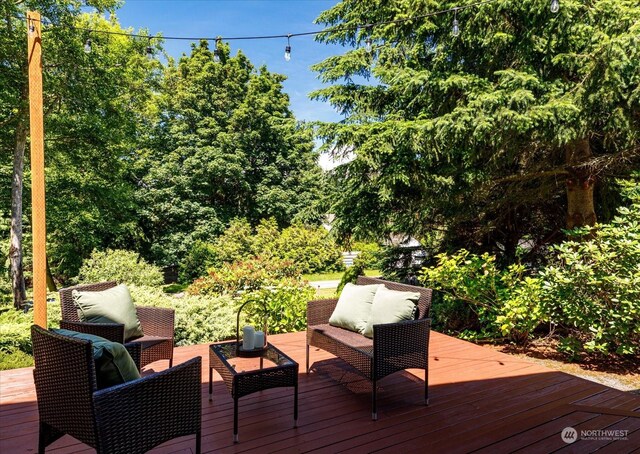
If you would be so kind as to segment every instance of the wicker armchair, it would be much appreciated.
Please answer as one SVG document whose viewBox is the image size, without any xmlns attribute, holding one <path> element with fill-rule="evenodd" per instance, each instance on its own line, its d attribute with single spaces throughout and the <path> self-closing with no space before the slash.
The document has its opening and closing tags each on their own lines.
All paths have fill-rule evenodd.
<svg viewBox="0 0 640 454">
<path fill-rule="evenodd" d="M 143 337 L 131 340 L 124 340 L 124 325 L 120 324 L 91 323 L 81 322 L 78 316 L 77 310 L 73 302 L 72 294 L 73 290 L 86 291 L 101 291 L 113 288 L 118 284 L 114 281 L 80 285 L 59 290 L 62 313 L 61 328 L 103 337 L 111 341 L 122 343 L 127 342 L 139 343 L 141 347 L 141 367 L 158 360 L 168 359 L 170 368 L 173 364 L 174 330 L 175 313 L 173 309 L 136 306 L 137 314 L 144 333 Z"/>
<path fill-rule="evenodd" d="M 197 357 L 167 370 L 119 385 L 97 390 L 96 374 L 91 342 L 59 335 L 34 325 L 31 330 L 35 363 L 34 374 L 39 414 L 39 453 L 44 453 L 46 447 L 62 436 L 68 434 L 96 449 L 98 453 L 143 453 L 164 442 L 174 438 L 192 434 L 196 434 L 196 452 L 201 453 L 201 358 Z M 127 349 L 139 350 L 140 344 L 127 344 Z"/>
<path fill-rule="evenodd" d="M 418 319 L 396 323 L 373 325 L 373 339 L 369 339 L 357 333 L 329 325 L 329 319 L 337 305 L 337 299 L 330 299 L 310 301 L 307 305 L 307 326 L 306 369 L 309 374 L 309 356 L 310 346 L 318 347 L 339 357 L 357 369 L 363 376 L 372 381 L 372 419 L 377 420 L 377 381 L 386 376 L 398 371 L 411 368 L 425 369 L 424 392 L 424 401 L 428 406 L 428 348 L 430 328 L 430 320 L 428 316 L 431 304 L 432 290 L 425 288 L 365 277 L 358 277 L 357 285 L 383 284 L 391 290 L 420 292 L 418 304 L 419 311 Z"/>
</svg>

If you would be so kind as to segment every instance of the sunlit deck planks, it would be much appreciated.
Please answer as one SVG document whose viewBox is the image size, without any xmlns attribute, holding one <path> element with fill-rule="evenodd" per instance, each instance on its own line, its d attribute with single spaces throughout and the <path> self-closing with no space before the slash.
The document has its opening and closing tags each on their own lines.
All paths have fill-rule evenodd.
<svg viewBox="0 0 640 454">
<path fill-rule="evenodd" d="M 299 428 L 293 430 L 293 394 L 290 388 L 272 389 L 240 399 L 239 425 L 240 444 L 232 443 L 233 406 L 231 399 L 219 377 L 214 374 L 214 403 L 208 402 L 208 345 L 176 348 L 176 363 L 198 355 L 203 357 L 202 393 L 203 399 L 203 452 L 309 452 L 326 453 L 349 452 L 428 452 L 449 453 L 479 451 L 485 453 L 520 452 L 593 452 L 629 453 L 640 450 L 640 397 L 535 365 L 520 359 L 437 333 L 433 333 L 430 348 L 430 407 L 422 406 L 422 372 L 416 371 L 399 373 L 383 379 L 379 389 L 378 422 L 370 421 L 370 383 L 357 375 L 342 361 L 325 352 L 313 349 L 311 355 L 314 371 L 308 376 L 304 375 L 305 333 L 270 336 L 271 342 L 301 364 Z M 0 372 L 0 453 L 37 452 L 37 410 L 31 368 Z M 610 428 L 628 431 L 628 440 L 581 440 L 568 446 L 561 440 L 560 431 L 567 426 L 587 430 Z M 93 452 L 90 448 L 67 436 L 54 443 L 47 453 Z M 193 437 L 172 440 L 152 452 L 157 453 L 189 453 L 195 448 Z M 160 369 L 166 367 L 166 361 L 150 365 Z"/>
</svg>

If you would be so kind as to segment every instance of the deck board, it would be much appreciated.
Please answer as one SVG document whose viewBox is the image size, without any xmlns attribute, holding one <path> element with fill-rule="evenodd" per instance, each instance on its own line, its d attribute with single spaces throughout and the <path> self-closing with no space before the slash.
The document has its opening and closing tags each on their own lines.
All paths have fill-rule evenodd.
<svg viewBox="0 0 640 454">
<path fill-rule="evenodd" d="M 378 392 L 379 421 L 370 421 L 370 400 L 371 384 L 355 373 L 348 365 L 324 351 L 312 348 L 312 374 L 304 374 L 305 332 L 270 336 L 269 341 L 300 363 L 299 427 L 293 430 L 293 397 L 291 388 L 279 388 L 250 395 L 240 400 L 239 426 L 240 444 L 232 443 L 233 402 L 219 376 L 214 372 L 214 401 L 208 401 L 208 345 L 201 345 L 175 348 L 175 362 L 179 363 L 195 356 L 203 356 L 202 388 L 203 410 L 202 444 L 204 452 L 238 453 L 302 452 L 327 453 L 404 452 L 491 453 L 514 452 L 537 452 L 588 453 L 600 449 L 604 452 L 632 452 L 640 450 L 640 397 L 537 365 L 522 359 L 433 332 L 430 347 L 430 406 L 422 405 L 423 372 L 413 370 L 397 373 L 382 380 Z M 37 408 L 31 368 L 0 372 L 0 453 L 26 453 L 37 451 Z M 617 429 L 629 431 L 627 440 L 582 440 L 570 445 L 563 444 L 559 434 L 566 425 L 581 429 Z M 95 451 L 67 435 L 52 444 L 46 452 L 59 454 Z M 168 442 L 151 452 L 157 454 L 191 453 L 194 449 L 193 437 L 184 437 Z M 146 373 L 166 368 L 166 361 L 152 364 Z"/>
</svg>

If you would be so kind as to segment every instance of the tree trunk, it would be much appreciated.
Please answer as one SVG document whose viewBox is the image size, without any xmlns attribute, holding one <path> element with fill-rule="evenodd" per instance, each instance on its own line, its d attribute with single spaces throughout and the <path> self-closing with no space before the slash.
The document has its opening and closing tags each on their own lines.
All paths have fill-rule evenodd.
<svg viewBox="0 0 640 454">
<path fill-rule="evenodd" d="M 47 288 L 49 292 L 55 292 L 57 291 L 57 287 L 52 273 L 50 267 L 48 258 L 47 257 L 46 270 L 46 278 Z"/>
<path fill-rule="evenodd" d="M 24 155 L 27 137 L 27 128 L 24 116 L 20 115 L 18 121 L 16 128 L 16 140 L 15 144 L 11 200 L 11 219 L 10 242 L 9 259 L 10 257 L 10 271 L 14 306 L 20 309 L 26 298 L 26 291 L 23 271 L 22 236 L 23 225 L 22 220 L 23 213 L 22 206 L 24 161 Z"/>
<path fill-rule="evenodd" d="M 567 194 L 567 212 L 566 225 L 567 229 L 571 229 L 584 226 L 593 226 L 596 222 L 596 217 L 594 205 L 594 192 L 595 178 L 590 169 L 586 167 L 579 167 L 581 163 L 592 157 L 592 152 L 588 139 L 580 139 L 567 144 L 565 151 L 566 162 L 569 175 L 566 180 Z"/>
</svg>

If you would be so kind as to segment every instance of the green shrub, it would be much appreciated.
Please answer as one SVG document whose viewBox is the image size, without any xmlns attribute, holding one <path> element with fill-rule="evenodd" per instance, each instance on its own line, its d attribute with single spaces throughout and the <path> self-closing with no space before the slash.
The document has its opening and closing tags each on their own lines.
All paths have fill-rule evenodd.
<svg viewBox="0 0 640 454">
<path fill-rule="evenodd" d="M 357 280 L 358 276 L 364 275 L 365 269 L 365 262 L 361 262 L 356 260 L 353 265 L 346 270 L 342 277 L 336 290 L 337 293 L 340 294 L 342 290 L 347 283 L 351 283 L 355 284 Z"/>
<path fill-rule="evenodd" d="M 382 248 L 378 243 L 372 242 L 354 242 L 350 249 L 353 251 L 358 251 L 359 253 L 355 260 L 357 262 L 365 269 L 379 269 L 381 265 L 382 253 Z"/>
<path fill-rule="evenodd" d="M 578 238 L 563 243 L 553 248 L 557 256 L 548 267 L 540 273 L 544 282 L 544 308 L 552 322 L 567 331 L 570 336 L 561 343 L 563 350 L 574 356 L 583 349 L 589 352 L 615 352 L 619 354 L 640 354 L 640 184 L 626 183 L 624 193 L 630 200 L 630 205 L 619 209 L 619 215 L 609 224 L 598 226 L 592 230 L 580 229 L 573 232 Z"/>
<path fill-rule="evenodd" d="M 306 303 L 313 298 L 315 291 L 302 278 L 301 274 L 288 262 L 271 259 L 254 258 L 230 264 L 224 264 L 219 268 L 210 270 L 208 275 L 195 281 L 187 290 L 190 295 L 213 296 L 226 296 L 232 298 L 237 302 L 236 307 L 246 302 L 251 301 L 246 307 L 246 314 L 254 324 L 259 325 L 265 314 L 263 303 L 266 304 L 266 309 L 269 319 L 269 333 L 276 333 L 296 331 L 306 328 Z"/>
<path fill-rule="evenodd" d="M 100 251 L 94 250 L 89 258 L 84 261 L 80 269 L 77 282 L 86 283 L 115 280 L 121 283 L 140 285 L 155 286 L 163 284 L 163 276 L 161 270 L 156 266 L 148 263 L 135 252 L 123 250 L 113 250 L 109 249 L 105 251 Z"/>
<path fill-rule="evenodd" d="M 175 341 L 177 346 L 209 343 L 229 339 L 235 336 L 236 316 L 237 301 L 229 295 L 215 297 L 209 296 L 203 296 L 185 295 L 179 298 L 165 293 L 161 288 L 131 285 L 129 287 L 135 305 L 171 308 L 175 309 Z"/>
<path fill-rule="evenodd" d="M 341 251 L 327 230 L 322 227 L 312 228 L 299 225 L 294 225 L 283 230 L 275 245 L 275 253 L 279 259 L 291 261 L 299 272 L 309 274 L 318 272 L 339 271 L 344 270 Z"/>
<path fill-rule="evenodd" d="M 0 350 L 0 370 L 7 370 L 26 367 L 30 367 L 34 365 L 33 356 L 27 353 L 17 350 L 10 353 Z"/>
<path fill-rule="evenodd" d="M 0 325 L 1 329 L 0 346 L 0 352 L 10 354 L 16 351 L 21 351 L 31 355 L 32 349 L 30 334 L 30 327 L 33 323 L 33 315 L 31 311 L 26 313 L 21 310 L 17 310 L 11 305 L 5 305 L 0 311 Z"/>
<path fill-rule="evenodd" d="M 206 274 L 207 269 L 219 263 L 215 247 L 213 244 L 200 241 L 196 241 L 191 248 L 184 259 L 180 264 L 179 269 L 179 281 L 187 283 L 192 281 Z"/>
<path fill-rule="evenodd" d="M 187 288 L 187 292 L 193 295 L 216 295 L 227 294 L 236 295 L 240 292 L 255 290 L 277 283 L 284 279 L 297 280 L 301 281 L 301 277 L 290 262 L 275 260 L 267 260 L 259 257 L 231 263 L 224 263 L 218 268 L 210 269 L 208 275 L 198 279 Z"/>
<path fill-rule="evenodd" d="M 242 302 L 251 301 L 246 307 L 246 312 L 252 324 L 260 327 L 263 319 L 267 316 L 269 334 L 274 334 L 306 330 L 306 303 L 314 298 L 315 290 L 309 286 L 288 285 L 285 281 L 276 285 L 252 291 L 247 293 L 240 298 Z"/>
<path fill-rule="evenodd" d="M 450 256 L 443 254 L 437 256 L 438 262 L 437 266 L 423 269 L 421 279 L 424 284 L 442 292 L 444 304 L 455 307 L 462 303 L 469 305 L 477 313 L 481 329 L 484 335 L 491 334 L 506 336 L 519 343 L 523 343 L 527 341 L 531 332 L 543 321 L 540 298 L 542 284 L 539 279 L 525 276 L 525 267 L 518 264 L 512 265 L 504 270 L 499 270 L 496 265 L 496 258 L 488 254 L 478 255 L 472 254 L 465 250 L 461 250 Z"/>
<path fill-rule="evenodd" d="M 0 370 L 5 370 L 20 367 L 26 367 L 32 365 L 32 360 L 30 360 L 32 352 L 32 344 L 30 334 L 30 328 L 33 323 L 33 313 L 31 310 L 25 313 L 24 311 L 15 309 L 12 304 L 3 304 L 0 308 Z M 59 301 L 56 294 L 49 294 L 47 311 L 48 325 L 51 328 L 59 327 L 59 321 L 61 317 L 61 311 Z"/>
<path fill-rule="evenodd" d="M 227 230 L 212 243 L 196 243 L 180 266 L 180 277 L 183 282 L 190 282 L 194 279 L 205 275 L 208 268 L 219 268 L 226 264 L 241 262 L 257 257 L 264 260 L 285 261 L 291 262 L 299 273 L 309 273 L 331 271 L 338 271 L 344 269 L 341 252 L 334 240 L 324 228 L 294 225 L 280 231 L 274 219 L 263 219 L 254 230 L 246 220 L 239 219 L 233 221 Z"/>
</svg>

